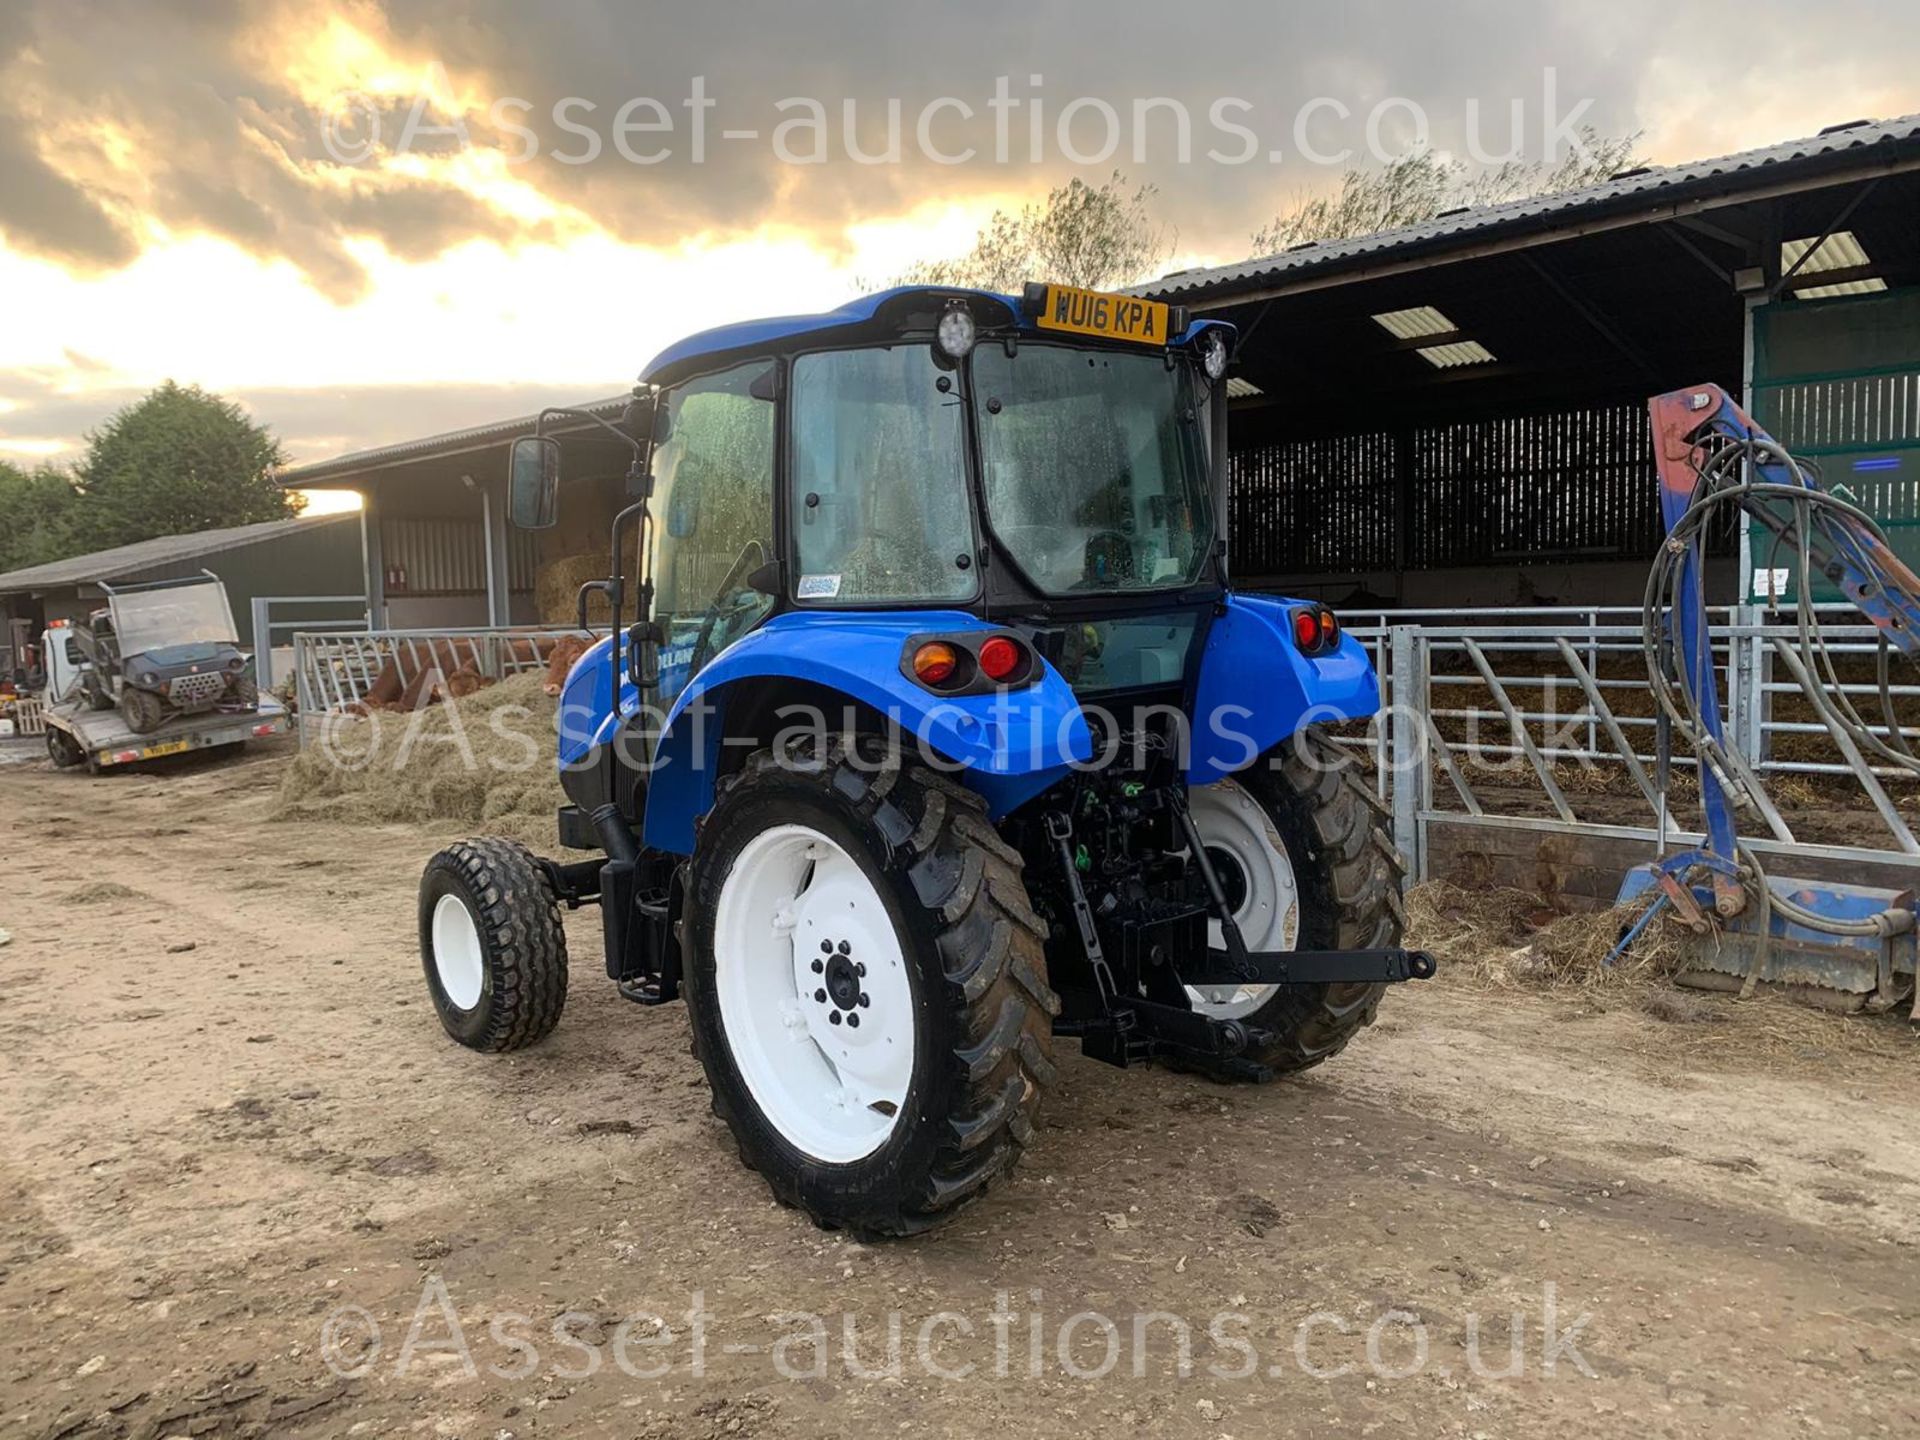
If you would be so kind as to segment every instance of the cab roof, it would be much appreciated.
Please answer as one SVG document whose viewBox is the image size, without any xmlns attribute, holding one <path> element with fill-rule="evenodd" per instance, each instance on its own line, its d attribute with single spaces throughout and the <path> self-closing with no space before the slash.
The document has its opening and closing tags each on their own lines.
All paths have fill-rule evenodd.
<svg viewBox="0 0 1920 1440">
<path fill-rule="evenodd" d="M 665 348 L 642 370 L 641 383 L 665 386 L 712 368 L 718 360 L 787 353 L 824 340 L 851 340 L 909 329 L 916 312 L 931 312 L 953 299 L 966 299 L 983 327 L 1012 325 L 1028 332 L 1037 330 L 1020 297 L 966 287 L 900 286 L 865 295 L 824 313 L 766 318 L 734 323 L 695 333 Z M 1184 346 L 1208 328 L 1233 329 L 1222 322 L 1201 319 L 1189 322 L 1173 343 Z"/>
</svg>

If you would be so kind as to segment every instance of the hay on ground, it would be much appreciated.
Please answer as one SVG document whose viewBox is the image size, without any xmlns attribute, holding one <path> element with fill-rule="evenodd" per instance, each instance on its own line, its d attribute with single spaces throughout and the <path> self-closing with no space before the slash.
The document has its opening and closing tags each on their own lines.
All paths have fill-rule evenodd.
<svg viewBox="0 0 1920 1440">
<path fill-rule="evenodd" d="M 436 704 L 410 714 L 378 713 L 363 717 L 330 716 L 292 762 L 282 780 L 275 818 L 323 820 L 349 824 L 404 822 L 444 825 L 515 838 L 540 850 L 555 844 L 555 813 L 566 801 L 555 767 L 556 702 L 543 693 L 540 673 L 512 677 L 461 699 Z"/>
<path fill-rule="evenodd" d="M 1445 881 L 1429 881 L 1414 888 L 1407 896 L 1408 944 L 1430 951 L 1457 971 L 1463 970 L 1478 982 L 1494 987 L 1583 988 L 1623 987 L 1671 976 L 1681 955 L 1683 934 L 1663 917 L 1642 932 L 1631 951 L 1610 966 L 1606 961 L 1624 933 L 1639 918 L 1640 906 L 1610 907 L 1596 911 L 1557 915 L 1536 895 L 1512 889 L 1469 890 Z"/>
</svg>

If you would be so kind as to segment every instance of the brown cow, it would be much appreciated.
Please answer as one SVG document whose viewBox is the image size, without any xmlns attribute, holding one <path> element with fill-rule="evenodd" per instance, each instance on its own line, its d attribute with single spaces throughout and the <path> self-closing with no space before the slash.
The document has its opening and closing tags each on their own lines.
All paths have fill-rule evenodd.
<svg viewBox="0 0 1920 1440">
<path fill-rule="evenodd" d="M 546 667 L 543 689 L 550 696 L 558 695 L 570 667 L 593 642 L 591 637 L 575 633 L 558 635 L 505 632 L 491 637 L 443 638 L 401 646 L 390 655 L 363 695 L 343 708 L 349 713 L 362 715 L 378 711 L 410 712 L 449 696 L 458 699 L 496 682 L 482 674 L 479 661 L 492 650 L 503 661 L 524 669 L 539 663 Z"/>
<path fill-rule="evenodd" d="M 558 697 L 562 692 L 565 681 L 572 668 L 595 642 L 592 637 L 580 634 L 570 634 L 559 637 L 548 656 L 543 691 L 548 697 Z"/>
</svg>

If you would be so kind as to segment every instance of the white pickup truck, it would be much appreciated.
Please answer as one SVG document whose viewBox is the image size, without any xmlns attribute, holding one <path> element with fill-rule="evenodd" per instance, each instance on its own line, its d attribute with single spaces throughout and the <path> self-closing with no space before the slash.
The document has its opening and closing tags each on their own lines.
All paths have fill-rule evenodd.
<svg viewBox="0 0 1920 1440">
<path fill-rule="evenodd" d="M 215 710 L 177 716 L 144 733 L 134 732 L 119 708 L 98 709 L 90 699 L 81 677 L 88 662 L 69 625 L 59 621 L 42 634 L 42 653 L 47 674 L 43 716 L 49 751 L 56 765 L 64 768 L 83 765 L 96 774 L 107 768 L 194 751 L 242 745 L 248 740 L 283 733 L 289 720 L 286 709 L 268 696 L 259 696 L 257 708 L 228 712 Z"/>
</svg>

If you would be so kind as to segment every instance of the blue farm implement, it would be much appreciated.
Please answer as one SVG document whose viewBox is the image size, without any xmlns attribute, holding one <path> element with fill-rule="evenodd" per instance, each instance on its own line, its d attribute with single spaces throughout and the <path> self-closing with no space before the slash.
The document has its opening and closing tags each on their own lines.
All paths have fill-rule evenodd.
<svg viewBox="0 0 1920 1440">
<path fill-rule="evenodd" d="M 1747 994 L 1760 982 L 1808 988 L 1847 1005 L 1889 1010 L 1914 988 L 1916 910 L 1914 893 L 1770 875 L 1739 837 L 1736 812 L 1760 815 L 1767 802 L 1750 759 L 1727 741 L 1718 698 L 1712 644 L 1703 601 L 1703 537 L 1713 524 L 1742 511 L 1753 519 L 1757 545 L 1772 545 L 1772 562 L 1785 556 L 1795 598 L 1796 643 L 1781 653 L 1819 716 L 1854 763 L 1920 774 L 1893 704 L 1888 678 L 1892 651 L 1911 658 L 1920 646 L 1920 580 L 1891 549 L 1875 521 L 1844 497 L 1824 487 L 1810 465 L 1791 456 L 1715 385 L 1668 393 L 1650 401 L 1662 510 L 1668 536 L 1650 575 L 1644 611 L 1648 675 L 1661 712 L 1659 772 L 1663 803 L 1676 739 L 1695 753 L 1705 842 L 1637 868 L 1625 879 L 1619 899 L 1647 906 L 1623 950 L 1659 916 L 1671 914 L 1692 937 L 1686 958 L 1701 982 L 1727 975 Z M 1813 603 L 1816 582 L 1835 586 L 1878 628 L 1878 723 L 1862 715 L 1839 676 Z"/>
</svg>

